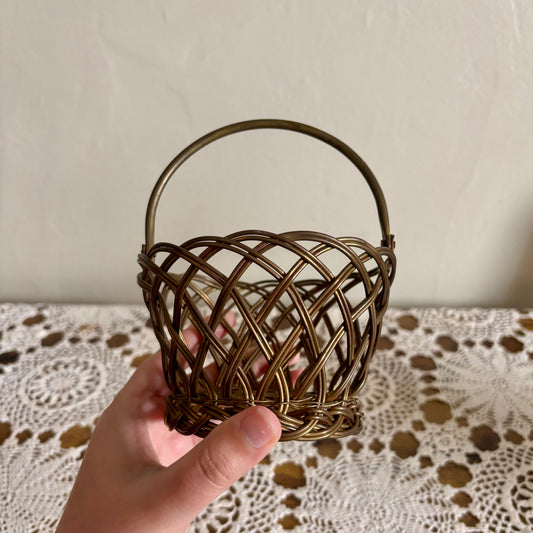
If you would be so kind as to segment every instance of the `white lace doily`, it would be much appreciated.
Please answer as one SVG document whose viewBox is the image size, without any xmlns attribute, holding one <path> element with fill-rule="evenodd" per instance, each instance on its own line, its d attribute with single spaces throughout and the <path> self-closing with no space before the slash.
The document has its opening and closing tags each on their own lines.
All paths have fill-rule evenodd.
<svg viewBox="0 0 533 533">
<path fill-rule="evenodd" d="M 201 514 L 191 528 L 193 532 L 275 533 L 290 530 L 297 532 L 472 532 L 523 533 L 533 531 L 533 312 L 515 310 L 393 309 L 386 316 L 382 336 L 361 401 L 365 414 L 363 432 L 356 437 L 312 443 L 280 442 L 268 457 Z M 0 532 L 54 531 L 97 417 L 127 379 L 142 356 L 158 348 L 142 306 L 73 306 L 4 304 L 0 306 Z"/>
</svg>

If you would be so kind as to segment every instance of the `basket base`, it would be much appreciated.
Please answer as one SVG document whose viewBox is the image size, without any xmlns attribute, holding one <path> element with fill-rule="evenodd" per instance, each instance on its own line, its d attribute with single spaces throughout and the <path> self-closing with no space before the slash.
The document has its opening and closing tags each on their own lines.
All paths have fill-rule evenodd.
<svg viewBox="0 0 533 533">
<path fill-rule="evenodd" d="M 258 405 L 266 406 L 274 412 L 280 421 L 282 429 L 281 441 L 299 440 L 304 441 L 313 441 L 328 438 L 339 438 L 356 434 L 361 431 L 363 414 L 360 410 L 357 398 L 349 401 L 339 401 L 326 404 L 317 402 L 308 397 L 298 401 L 290 401 L 283 404 L 274 400 L 233 399 L 229 400 L 195 399 L 171 394 L 166 399 L 165 412 L 164 416 L 166 425 L 184 435 L 195 435 L 204 438 L 221 422 L 251 406 Z"/>
</svg>

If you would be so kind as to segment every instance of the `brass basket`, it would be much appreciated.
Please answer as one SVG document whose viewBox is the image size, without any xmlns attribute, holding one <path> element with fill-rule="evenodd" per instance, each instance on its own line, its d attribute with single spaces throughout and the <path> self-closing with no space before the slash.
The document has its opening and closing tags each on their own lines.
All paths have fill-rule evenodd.
<svg viewBox="0 0 533 533">
<path fill-rule="evenodd" d="M 354 434 L 362 428 L 357 396 L 366 379 L 370 360 L 375 350 L 395 271 L 394 239 L 390 233 L 386 202 L 377 180 L 363 160 L 343 142 L 316 128 L 292 121 L 265 119 L 241 122 L 218 129 L 202 137 L 183 150 L 166 168 L 153 189 L 146 215 L 146 242 L 137 259 L 143 270 L 137 277 L 161 350 L 165 377 L 171 392 L 166 401 L 165 421 L 168 426 L 184 434 L 206 435 L 221 421 L 252 405 L 266 405 L 280 418 L 283 440 L 313 440 Z M 181 245 L 154 242 L 155 214 L 163 190 L 174 173 L 193 154 L 215 140 L 242 131 L 267 128 L 290 130 L 311 136 L 330 145 L 347 157 L 359 170 L 368 184 L 376 201 L 383 240 L 378 248 L 357 237 L 334 237 L 314 231 L 297 231 L 278 234 L 258 230 L 243 231 L 224 237 L 197 237 Z M 200 341 L 194 354 L 187 346 L 182 331 L 191 324 L 197 329 Z M 228 273 L 213 264 L 220 252 L 234 254 L 235 264 Z M 271 258 L 276 249 L 293 258 L 290 267 L 283 269 Z M 345 267 L 333 272 L 325 259 L 331 254 L 344 258 Z M 291 369 L 295 354 L 299 354 L 300 374 L 294 383 Z M 268 279 L 257 283 L 246 276 L 259 268 Z M 266 371 L 260 375 L 254 370 L 254 363 L 262 358 Z M 219 339 L 214 331 L 222 325 L 228 331 L 226 339 Z M 236 315 L 236 324 L 232 327 L 226 319 L 230 310 Z M 306 275 L 313 271 L 313 280 Z"/>
</svg>

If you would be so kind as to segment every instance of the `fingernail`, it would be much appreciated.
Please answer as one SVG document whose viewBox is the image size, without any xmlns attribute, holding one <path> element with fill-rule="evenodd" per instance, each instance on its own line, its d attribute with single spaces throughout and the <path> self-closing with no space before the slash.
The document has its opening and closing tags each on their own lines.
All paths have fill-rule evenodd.
<svg viewBox="0 0 533 533">
<path fill-rule="evenodd" d="M 240 424 L 240 427 L 245 437 L 254 448 L 261 448 L 276 438 L 277 432 L 272 423 L 272 418 L 274 415 L 264 407 L 258 408 L 257 406 L 244 416 Z"/>
</svg>

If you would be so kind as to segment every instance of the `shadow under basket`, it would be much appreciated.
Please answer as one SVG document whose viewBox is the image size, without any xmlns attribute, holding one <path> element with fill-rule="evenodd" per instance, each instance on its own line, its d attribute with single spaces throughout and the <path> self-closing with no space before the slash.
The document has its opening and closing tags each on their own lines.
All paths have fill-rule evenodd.
<svg viewBox="0 0 533 533">
<path fill-rule="evenodd" d="M 344 143 L 319 129 L 292 121 L 265 119 L 236 123 L 216 130 L 199 139 L 184 150 L 168 165 L 156 184 L 149 201 L 146 219 L 146 241 L 137 259 L 142 268 L 138 279 L 161 350 L 165 378 L 171 391 L 166 401 L 165 423 L 181 433 L 205 436 L 221 421 L 253 405 L 265 405 L 278 416 L 282 427 L 282 440 L 314 440 L 357 433 L 361 428 L 362 415 L 357 397 L 366 379 L 370 362 L 377 344 L 395 270 L 394 239 L 390 232 L 386 203 L 378 182 L 364 161 Z M 308 135 L 333 146 L 355 165 L 371 188 L 377 206 L 382 235 L 381 246 L 375 247 L 358 237 L 334 237 L 314 231 L 297 231 L 278 234 L 255 230 L 237 232 L 226 237 L 197 237 L 181 245 L 154 242 L 155 214 L 163 189 L 177 169 L 193 154 L 213 141 L 238 132 L 266 128 L 288 130 Z M 196 342 L 187 344 L 184 333 L 190 327 L 194 328 Z"/>
</svg>

